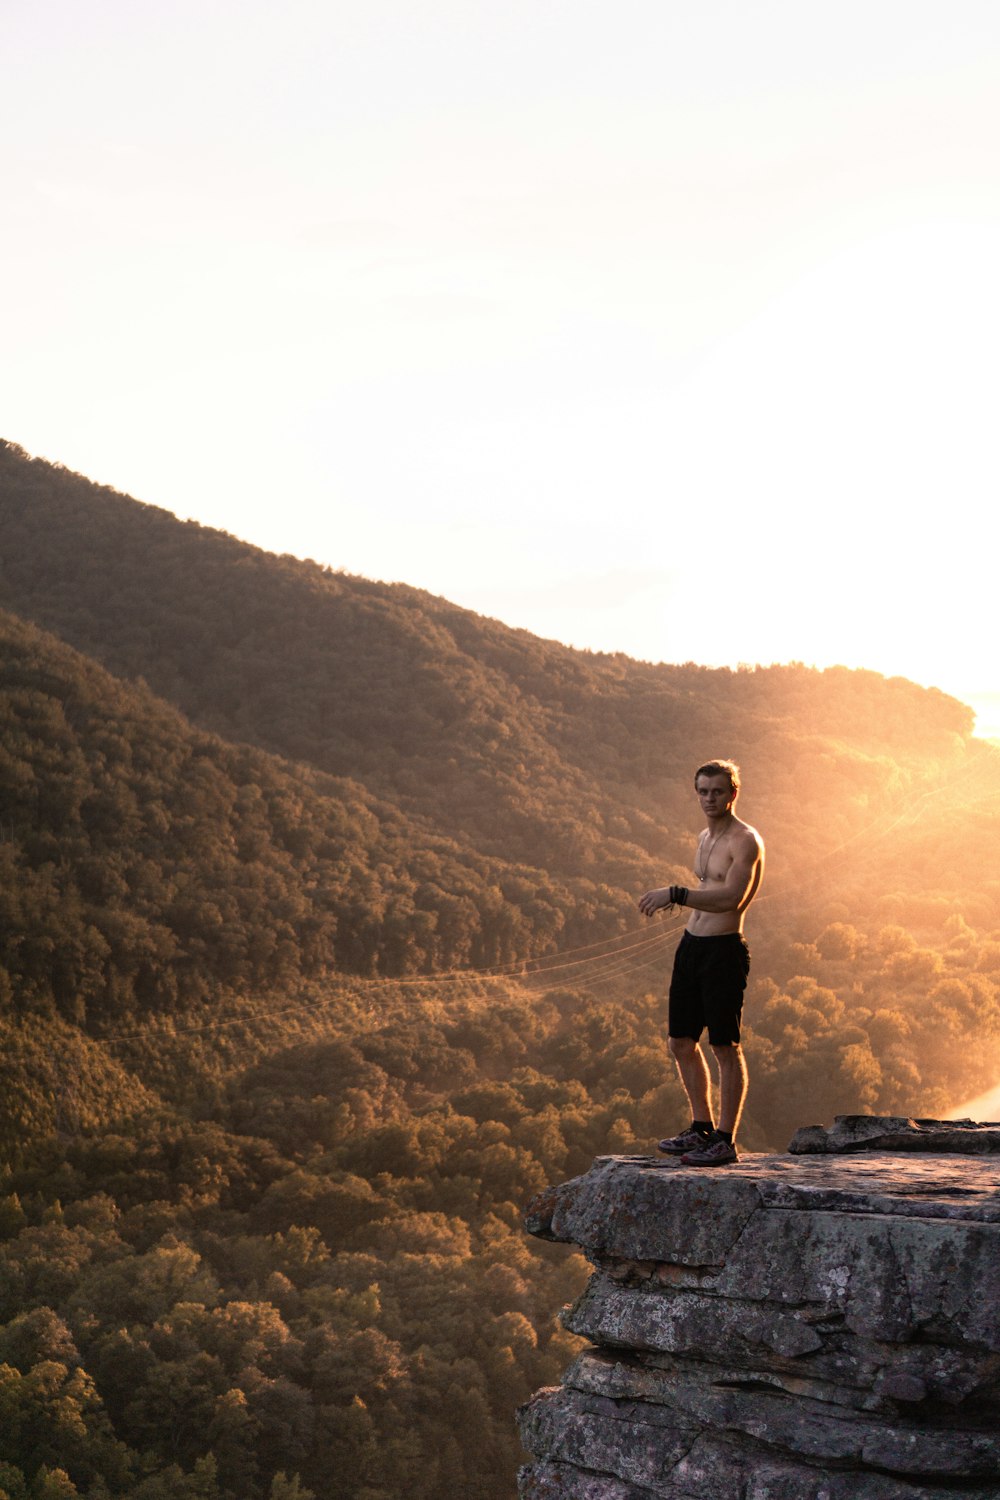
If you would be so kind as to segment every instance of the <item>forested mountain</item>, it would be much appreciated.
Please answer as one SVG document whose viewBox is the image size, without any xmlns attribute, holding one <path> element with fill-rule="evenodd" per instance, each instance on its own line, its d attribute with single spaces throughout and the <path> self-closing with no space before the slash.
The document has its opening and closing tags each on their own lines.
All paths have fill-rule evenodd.
<svg viewBox="0 0 1000 1500">
<path fill-rule="evenodd" d="M 765 833 L 770 866 L 749 927 L 755 962 L 747 1009 L 751 1085 L 745 1145 L 782 1147 L 796 1126 L 854 1110 L 939 1114 L 992 1083 L 1000 1069 L 1000 887 L 987 854 L 1000 828 L 1000 752 L 970 738 L 971 713 L 944 695 L 872 673 L 790 667 L 728 672 L 572 652 L 402 586 L 374 583 L 265 553 L 98 487 L 6 444 L 0 453 L 0 1142 L 0 1494 L 15 1500 L 399 1500 L 512 1500 L 517 1453 L 511 1408 L 565 1366 L 570 1341 L 554 1317 L 585 1271 L 580 1261 L 520 1235 L 518 1205 L 544 1183 L 583 1169 L 602 1150 L 647 1150 L 683 1109 L 665 1042 L 664 984 L 678 921 L 641 922 L 634 901 L 648 885 L 686 877 L 698 823 L 690 772 L 707 755 L 734 755 L 745 767 L 741 813 Z"/>
<path fill-rule="evenodd" d="M 509 628 L 406 586 L 377 583 L 268 553 L 94 485 L 5 445 L 0 446 L 0 588 L 3 605 L 57 635 L 123 678 L 141 678 L 203 728 L 352 779 L 480 852 L 632 889 L 647 856 L 686 866 L 689 846 L 691 769 L 723 744 L 738 747 L 751 794 L 778 824 L 797 815 L 787 796 L 788 775 L 834 778 L 838 828 L 864 824 L 880 755 L 907 774 L 948 757 L 971 729 L 972 712 L 944 695 L 877 674 L 780 668 L 745 673 L 638 663 L 624 657 L 581 653 Z"/>
<path fill-rule="evenodd" d="M 222 986 L 273 989 L 334 972 L 394 974 L 502 964 L 544 948 L 558 931 L 585 940 L 623 923 L 629 897 L 581 878 L 565 881 L 461 847 L 352 783 L 201 732 L 143 686 L 117 681 L 95 663 L 13 616 L 0 614 L 0 664 L 5 689 L 0 704 L 0 857 L 9 875 L 0 891 L 0 981 L 22 1006 L 53 1005 L 72 1020 L 111 1018 L 191 1004 Z"/>
</svg>

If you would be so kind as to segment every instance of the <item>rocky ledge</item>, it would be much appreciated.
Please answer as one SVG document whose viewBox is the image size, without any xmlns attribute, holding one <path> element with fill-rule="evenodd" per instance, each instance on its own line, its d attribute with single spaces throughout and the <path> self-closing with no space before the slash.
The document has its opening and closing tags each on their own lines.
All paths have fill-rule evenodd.
<svg viewBox="0 0 1000 1500">
<path fill-rule="evenodd" d="M 592 1341 L 556 1387 L 539 1392 L 519 1413 L 523 1443 L 533 1459 L 520 1473 L 521 1500 L 998 1500 L 1000 1486 L 1000 1125 L 844 1116 L 831 1127 L 798 1132 L 789 1154 L 748 1156 L 718 1171 L 685 1167 L 668 1158 L 600 1157 L 586 1175 L 539 1194 L 526 1211 L 530 1233 L 580 1246 L 596 1268 L 589 1285 L 563 1319 L 570 1330 Z"/>
</svg>

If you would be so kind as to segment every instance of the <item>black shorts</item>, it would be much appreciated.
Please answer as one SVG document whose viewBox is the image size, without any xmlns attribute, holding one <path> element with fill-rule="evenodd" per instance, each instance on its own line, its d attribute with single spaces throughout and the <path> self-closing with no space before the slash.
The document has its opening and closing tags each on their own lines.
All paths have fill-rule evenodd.
<svg viewBox="0 0 1000 1500">
<path fill-rule="evenodd" d="M 740 1042 L 740 1024 L 744 994 L 750 968 L 750 951 L 741 932 L 698 937 L 685 931 L 676 951 L 669 993 L 669 1036 L 698 1039 L 707 1026 L 711 1045 L 734 1044 Z"/>
</svg>

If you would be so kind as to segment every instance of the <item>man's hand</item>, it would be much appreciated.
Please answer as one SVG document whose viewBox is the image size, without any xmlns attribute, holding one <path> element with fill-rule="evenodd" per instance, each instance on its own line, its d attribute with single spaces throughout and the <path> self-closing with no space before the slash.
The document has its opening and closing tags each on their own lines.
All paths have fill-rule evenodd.
<svg viewBox="0 0 1000 1500">
<path fill-rule="evenodd" d="M 638 903 L 640 912 L 648 918 L 655 914 L 659 910 L 664 908 L 668 910 L 672 909 L 673 903 L 671 899 L 672 887 L 656 888 L 647 892 L 641 897 Z"/>
</svg>

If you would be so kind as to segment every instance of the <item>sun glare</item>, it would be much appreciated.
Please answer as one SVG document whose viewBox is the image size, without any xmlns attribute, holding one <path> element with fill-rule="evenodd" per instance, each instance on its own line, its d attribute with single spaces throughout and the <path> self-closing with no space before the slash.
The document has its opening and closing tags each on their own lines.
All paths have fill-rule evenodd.
<svg viewBox="0 0 1000 1500">
<path fill-rule="evenodd" d="M 746 660 L 798 659 L 871 666 L 926 682 L 991 684 L 995 679 L 994 633 L 989 626 L 995 546 L 991 412 L 997 397 L 993 353 L 1000 331 L 1000 302 L 994 273 L 1000 238 L 979 226 L 887 234 L 819 266 L 712 353 L 675 406 L 665 456 L 670 489 L 688 496 L 695 549 L 715 522 L 732 544 L 732 558 L 707 567 L 718 583 L 718 596 L 699 612 L 700 660 L 732 661 L 738 638 Z M 740 613 L 726 592 L 747 584 Z M 955 627 L 967 621 L 957 662 Z"/>
</svg>

